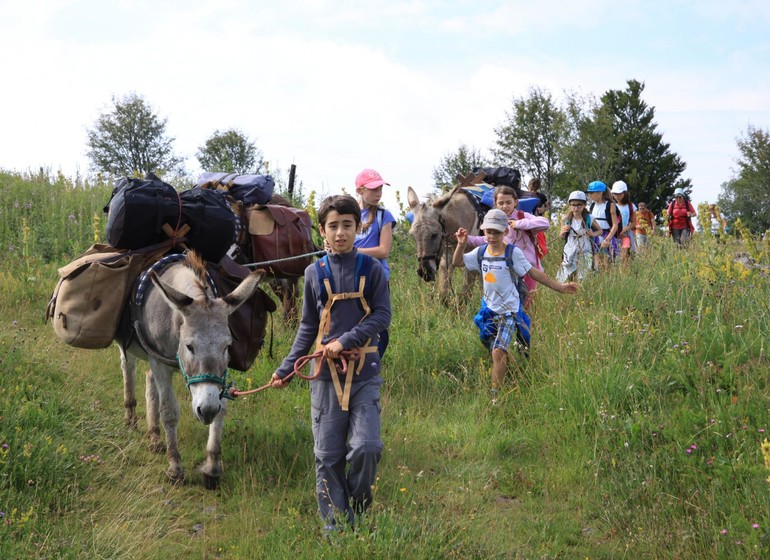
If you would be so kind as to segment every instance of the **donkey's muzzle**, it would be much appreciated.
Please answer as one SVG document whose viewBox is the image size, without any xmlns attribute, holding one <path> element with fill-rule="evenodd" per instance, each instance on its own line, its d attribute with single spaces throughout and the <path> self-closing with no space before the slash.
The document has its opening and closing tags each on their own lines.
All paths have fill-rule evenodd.
<svg viewBox="0 0 770 560">
<path fill-rule="evenodd" d="M 435 280 L 436 272 L 436 259 L 433 257 L 423 257 L 419 259 L 419 263 L 417 271 L 419 277 L 427 282 L 432 282 Z"/>
</svg>

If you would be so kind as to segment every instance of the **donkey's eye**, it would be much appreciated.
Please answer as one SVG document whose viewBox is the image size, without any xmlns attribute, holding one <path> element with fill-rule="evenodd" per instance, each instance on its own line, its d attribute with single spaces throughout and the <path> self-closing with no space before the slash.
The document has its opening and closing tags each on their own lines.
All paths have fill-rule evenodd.
<svg viewBox="0 0 770 560">
<path fill-rule="evenodd" d="M 190 354 L 194 354 L 194 349 L 192 345 L 187 343 L 186 348 Z"/>
</svg>

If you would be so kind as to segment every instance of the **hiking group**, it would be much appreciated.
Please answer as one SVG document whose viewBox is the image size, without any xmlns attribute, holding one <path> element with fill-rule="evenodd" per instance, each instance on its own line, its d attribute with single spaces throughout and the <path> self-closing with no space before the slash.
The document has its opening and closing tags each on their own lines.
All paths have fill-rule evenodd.
<svg viewBox="0 0 770 560">
<path fill-rule="evenodd" d="M 357 200 L 349 195 L 328 196 L 318 208 L 318 227 L 328 254 L 306 268 L 301 322 L 289 353 L 272 375 L 271 383 L 276 389 L 288 385 L 296 360 L 315 352 L 316 377 L 310 388 L 318 509 L 327 535 L 355 524 L 371 504 L 373 486 L 382 452 L 380 390 L 382 383 L 382 360 L 389 343 L 388 330 L 392 315 L 389 286 L 390 269 L 387 262 L 397 221 L 392 213 L 380 206 L 383 186 L 388 185 L 377 171 L 365 169 L 355 178 Z M 520 190 L 507 184 L 494 187 L 494 207 L 484 214 L 478 237 L 461 227 L 453 234 L 457 241 L 451 265 L 480 273 L 484 290 L 480 307 L 474 318 L 482 342 L 491 354 L 491 396 L 494 405 L 504 384 L 512 345 L 525 359 L 529 356 L 531 321 L 529 310 L 538 283 L 560 293 L 573 294 L 590 271 L 605 271 L 615 261 L 626 267 L 633 253 L 644 248 L 656 229 L 655 217 L 645 204 L 631 202 L 626 182 L 616 181 L 610 190 L 602 181 L 592 181 L 585 191 L 572 191 L 558 231 L 565 242 L 562 261 L 554 279 L 543 272 L 544 234 L 551 222 L 542 215 L 549 201 L 537 192 L 538 180 L 532 180 L 529 188 L 541 200 L 531 214 L 517 209 Z M 695 213 L 680 188 L 667 210 L 672 238 L 679 245 L 686 244 Z"/>
</svg>

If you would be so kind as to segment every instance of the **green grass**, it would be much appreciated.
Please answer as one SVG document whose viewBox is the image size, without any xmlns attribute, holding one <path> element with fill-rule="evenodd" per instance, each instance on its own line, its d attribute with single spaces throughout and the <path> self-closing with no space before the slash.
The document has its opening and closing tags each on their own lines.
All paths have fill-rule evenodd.
<svg viewBox="0 0 770 560">
<path fill-rule="evenodd" d="M 698 237 L 688 251 L 674 251 L 669 239 L 655 239 L 651 252 L 636 259 L 628 270 L 590 278 L 573 298 L 539 288 L 533 308 L 533 346 L 530 361 L 514 360 L 499 407 L 489 401 L 489 360 L 471 321 L 478 299 L 441 306 L 431 287 L 418 279 L 410 239 L 397 235 L 392 263 L 394 320 L 384 369 L 383 408 L 384 453 L 375 489 L 375 503 L 360 529 L 323 540 L 316 511 L 307 383 L 240 398 L 231 404 L 224 435 L 225 473 L 219 490 L 205 491 L 195 467 L 203 458 L 207 430 L 193 419 L 183 381 L 175 379 L 181 405 L 180 444 L 188 481 L 176 488 L 165 479 L 166 457 L 149 452 L 143 433 L 128 431 L 123 425 L 122 387 L 117 350 L 82 351 L 62 344 L 42 318 L 58 269 L 93 242 L 94 218 L 82 218 L 77 230 L 65 228 L 70 215 L 96 216 L 109 197 L 108 187 L 76 185 L 62 178 L 0 174 L 0 513 L 0 558 L 628 558 L 765 558 L 770 556 L 770 484 L 760 446 L 768 431 L 770 292 L 767 276 L 731 264 L 740 241 L 719 245 Z M 273 357 L 265 349 L 249 372 L 234 375 L 240 388 L 264 384 L 289 347 L 295 333 L 276 319 Z M 545 268 L 553 275 L 561 249 L 554 241 Z"/>
</svg>

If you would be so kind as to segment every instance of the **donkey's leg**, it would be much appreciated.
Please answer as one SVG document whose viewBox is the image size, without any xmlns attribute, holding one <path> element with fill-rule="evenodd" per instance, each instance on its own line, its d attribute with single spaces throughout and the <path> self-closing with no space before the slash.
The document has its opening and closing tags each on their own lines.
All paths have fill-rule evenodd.
<svg viewBox="0 0 770 560">
<path fill-rule="evenodd" d="M 226 413 L 226 401 L 222 401 L 222 408 L 209 427 L 209 432 L 206 450 L 206 458 L 200 469 L 203 476 L 204 486 L 208 489 L 217 489 L 223 470 L 221 455 L 221 445 L 224 420 Z"/>
<path fill-rule="evenodd" d="M 118 345 L 120 353 L 122 376 L 123 374 L 124 406 L 125 410 L 124 417 L 126 426 L 130 429 L 134 430 L 138 429 L 138 418 L 136 412 L 136 366 L 137 358 L 127 353 L 119 343 Z"/>
<path fill-rule="evenodd" d="M 448 262 L 448 258 L 444 257 L 439 264 L 438 277 L 438 282 L 440 298 L 441 303 L 445 305 L 448 304 L 452 286 L 451 283 L 451 278 L 454 267 Z"/>
<path fill-rule="evenodd" d="M 155 377 L 151 368 L 146 372 L 146 384 L 145 388 L 146 408 L 147 435 L 149 439 L 149 446 L 151 451 L 157 453 L 162 453 L 166 451 L 166 447 L 160 437 L 160 408 L 158 392 L 155 381 Z"/>
<path fill-rule="evenodd" d="M 464 275 L 464 280 L 461 295 L 462 296 L 461 301 L 467 302 L 469 298 L 473 295 L 474 291 L 474 287 L 478 282 L 481 278 L 480 273 L 470 271 L 465 268 Z"/>
<path fill-rule="evenodd" d="M 177 429 L 180 413 L 180 408 L 173 390 L 172 379 L 173 368 L 153 361 L 152 366 L 154 383 L 159 401 L 160 418 L 164 428 L 166 438 L 167 456 L 169 463 L 167 474 L 172 483 L 178 484 L 184 481 L 184 473 L 181 463 L 181 459 L 178 447 Z"/>
<path fill-rule="evenodd" d="M 298 310 L 297 306 L 298 294 L 298 279 L 294 278 L 292 279 L 285 279 L 280 281 L 282 294 L 281 296 L 282 302 L 282 312 L 284 320 L 291 326 L 295 326 L 298 322 Z"/>
</svg>

